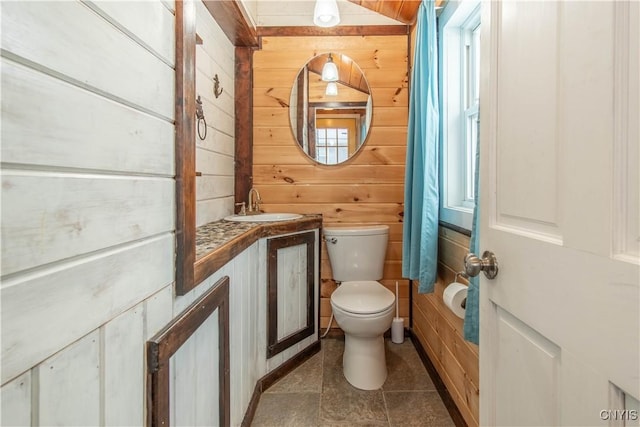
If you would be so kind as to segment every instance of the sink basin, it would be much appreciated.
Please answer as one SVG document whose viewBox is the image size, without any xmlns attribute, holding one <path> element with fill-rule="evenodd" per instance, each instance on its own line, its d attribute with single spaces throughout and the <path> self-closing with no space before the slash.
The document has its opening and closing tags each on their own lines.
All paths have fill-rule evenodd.
<svg viewBox="0 0 640 427">
<path fill-rule="evenodd" d="M 236 215 L 228 216 L 224 218 L 226 221 L 243 222 L 258 222 L 281 221 L 292 220 L 302 218 L 302 215 L 294 213 L 259 213 L 261 214 L 249 215 Z"/>
</svg>

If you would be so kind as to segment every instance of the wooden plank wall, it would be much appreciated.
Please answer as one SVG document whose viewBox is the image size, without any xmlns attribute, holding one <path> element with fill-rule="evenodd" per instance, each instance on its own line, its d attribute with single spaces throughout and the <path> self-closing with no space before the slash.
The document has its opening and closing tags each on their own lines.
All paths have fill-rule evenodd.
<svg viewBox="0 0 640 427">
<path fill-rule="evenodd" d="M 417 283 L 414 283 L 413 296 L 413 330 L 438 372 L 466 422 L 470 426 L 478 426 L 479 414 L 479 379 L 478 346 L 463 340 L 463 321 L 444 305 L 443 294 L 445 286 L 454 281 L 455 272 L 463 270 L 463 259 L 469 248 L 469 237 L 446 228 L 440 227 L 438 249 L 439 253 L 438 276 L 434 294 L 417 294 Z M 469 284 L 465 279 L 459 277 L 458 282 Z"/>
<path fill-rule="evenodd" d="M 2 4 L 2 286 L 1 375 L 2 425 L 143 425 L 145 421 L 144 342 L 170 320 L 172 313 L 174 238 L 174 17 L 173 2 L 68 2 L 11 2 Z"/>
<path fill-rule="evenodd" d="M 404 165 L 405 161 L 408 107 L 407 82 L 407 36 L 346 36 L 342 37 L 262 37 L 262 50 L 254 52 L 254 165 L 253 169 L 254 185 L 260 192 L 265 212 L 323 213 L 324 225 L 352 225 L 385 224 L 390 226 L 390 237 L 385 264 L 383 284 L 394 291 L 396 279 L 400 286 L 400 313 L 408 326 L 409 304 L 409 288 L 407 280 L 402 279 L 401 270 Z M 314 55 L 329 52 L 341 52 L 357 62 L 367 78 L 372 91 L 374 113 L 370 135 L 363 149 L 353 158 L 343 164 L 335 166 L 318 165 L 304 154 L 295 141 L 289 125 L 288 107 L 291 90 L 299 70 Z M 331 271 L 326 250 L 323 244 L 321 260 L 322 287 L 321 294 L 321 327 L 327 327 L 331 310 L 329 298 L 336 286 L 331 277 Z"/>
<path fill-rule="evenodd" d="M 205 140 L 201 140 L 196 133 L 195 139 L 196 147 L 196 170 L 203 175 L 196 177 L 196 226 L 200 226 L 232 214 L 234 205 L 234 181 L 235 169 L 234 165 L 235 125 L 234 105 L 235 99 L 235 48 L 201 1 L 196 1 L 196 32 L 203 39 L 203 44 L 196 46 L 196 96 L 200 95 L 207 124 L 207 134 Z M 214 85 L 213 78 L 217 74 L 223 91 L 217 99 L 214 94 Z"/>
<path fill-rule="evenodd" d="M 266 361 L 266 241 L 258 242 L 190 293 L 174 299 L 175 216 L 174 207 L 174 2 L 164 0 L 155 2 L 10 2 L 2 5 L 2 98 L 1 103 L 2 136 L 1 359 L 1 425 L 145 425 L 146 390 L 145 342 L 223 274 L 231 276 L 231 375 L 232 425 L 240 425 L 258 379 L 316 341 L 316 334 Z M 211 347 L 216 329 L 195 335 L 182 354 L 172 393 L 174 420 L 184 424 L 213 425 L 217 392 L 209 367 L 216 364 L 217 349 Z M 218 107 L 204 103 L 212 127 L 201 152 L 222 156 L 233 151 L 232 132 L 221 136 Z M 197 28 L 205 42 L 198 55 L 224 48 L 229 41 L 204 18 Z M 200 59 L 199 82 L 212 71 L 222 79 L 225 92 L 232 93 L 233 56 L 214 57 L 225 62 L 226 77 Z M 199 160 L 213 171 L 209 185 L 226 185 L 216 160 Z M 198 16 L 204 15 L 202 5 L 197 3 Z"/>
</svg>

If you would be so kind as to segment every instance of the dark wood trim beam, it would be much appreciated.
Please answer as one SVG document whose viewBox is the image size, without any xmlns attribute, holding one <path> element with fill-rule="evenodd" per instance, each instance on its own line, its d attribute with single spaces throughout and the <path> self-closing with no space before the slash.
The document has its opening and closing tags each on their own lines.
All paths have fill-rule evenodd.
<svg viewBox="0 0 640 427">
<path fill-rule="evenodd" d="M 247 47 L 235 47 L 235 54 L 235 168 L 235 203 L 246 202 L 247 195 L 253 184 L 253 90 L 252 79 L 253 69 L 252 64 L 253 48 Z"/>
<path fill-rule="evenodd" d="M 366 108 L 367 104 L 366 102 L 309 102 L 309 106 L 320 109 L 321 108 L 344 108 L 348 107 L 357 108 Z"/>
<path fill-rule="evenodd" d="M 409 26 L 405 25 L 377 25 L 375 26 L 340 26 L 329 28 L 314 27 L 292 26 L 280 27 L 282 26 L 256 27 L 256 34 L 261 37 L 270 36 L 297 37 L 316 36 L 382 36 L 405 35 L 409 34 Z"/>
<path fill-rule="evenodd" d="M 170 359 L 178 350 L 209 317 L 215 310 L 219 310 L 218 323 L 218 347 L 220 352 L 218 368 L 219 382 L 219 426 L 230 426 L 230 351 L 229 328 L 229 276 L 221 279 L 208 291 L 195 301 L 176 317 L 152 338 L 147 343 L 147 366 L 148 380 L 147 385 L 148 413 L 147 422 L 149 426 L 169 426 L 170 418 Z"/>
<path fill-rule="evenodd" d="M 254 27 L 250 25 L 250 20 L 243 7 L 238 0 L 202 0 L 205 6 L 234 46 L 255 47 L 259 47 L 259 41 Z"/>
<path fill-rule="evenodd" d="M 176 25 L 176 35 L 175 88 L 176 92 L 175 107 L 175 127 L 176 207 L 176 291 L 177 295 L 183 295 L 194 287 L 195 237 L 196 211 L 195 176 L 195 87 L 196 15 L 194 2 L 178 0 L 175 5 Z"/>
</svg>

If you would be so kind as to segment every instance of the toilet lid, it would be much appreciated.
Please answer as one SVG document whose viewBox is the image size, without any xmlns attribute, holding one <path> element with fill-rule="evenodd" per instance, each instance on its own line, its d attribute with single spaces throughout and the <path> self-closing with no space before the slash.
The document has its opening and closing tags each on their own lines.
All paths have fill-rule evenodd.
<svg viewBox="0 0 640 427">
<path fill-rule="evenodd" d="M 394 304 L 395 300 L 394 294 L 389 290 L 376 281 L 351 281 L 344 282 L 331 294 L 331 302 L 342 310 L 356 314 L 370 314 L 384 311 Z"/>
</svg>

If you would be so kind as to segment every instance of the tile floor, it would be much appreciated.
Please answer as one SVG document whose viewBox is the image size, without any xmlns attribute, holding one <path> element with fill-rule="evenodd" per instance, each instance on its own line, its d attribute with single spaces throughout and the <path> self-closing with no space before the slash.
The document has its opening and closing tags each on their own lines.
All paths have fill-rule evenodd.
<svg viewBox="0 0 640 427">
<path fill-rule="evenodd" d="M 347 382 L 342 373 L 342 355 L 344 347 L 344 338 L 330 338 L 322 340 L 322 350 L 265 391 L 261 397 L 251 426 L 389 426 L 455 426 L 409 338 L 399 345 L 386 340 L 386 351 L 388 371 L 387 380 L 380 390 L 368 391 L 356 389 Z"/>
</svg>

